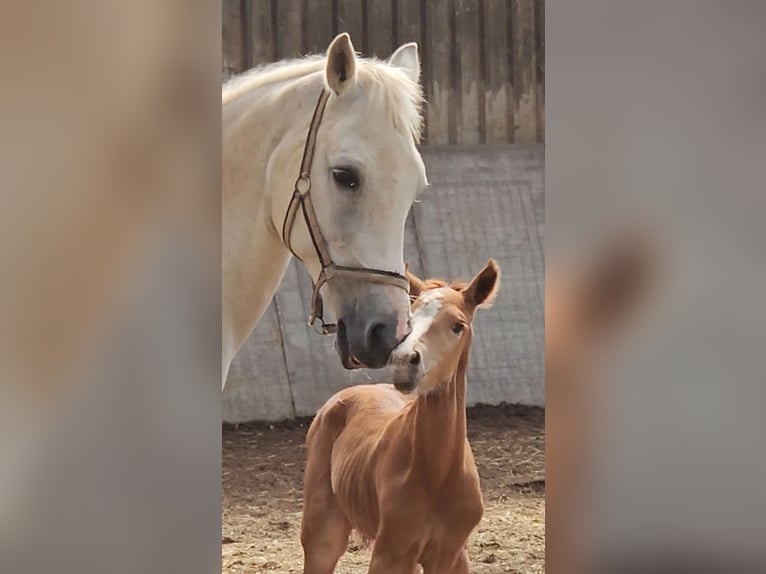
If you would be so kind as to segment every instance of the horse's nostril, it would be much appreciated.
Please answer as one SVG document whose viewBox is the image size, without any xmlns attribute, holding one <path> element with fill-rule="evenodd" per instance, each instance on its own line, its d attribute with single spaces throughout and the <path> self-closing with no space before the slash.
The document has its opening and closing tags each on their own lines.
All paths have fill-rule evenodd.
<svg viewBox="0 0 766 574">
<path fill-rule="evenodd" d="M 351 345 L 353 351 L 366 366 L 370 368 L 381 368 L 386 365 L 392 351 L 398 342 L 396 339 L 396 321 L 387 322 L 382 320 L 374 320 L 366 328 L 364 332 L 364 338 L 361 340 L 354 340 L 349 332 L 349 337 Z"/>
<path fill-rule="evenodd" d="M 369 329 L 368 342 L 370 348 L 377 348 L 381 347 L 385 345 L 386 327 L 385 323 L 376 323 Z"/>
<path fill-rule="evenodd" d="M 421 356 L 419 352 L 415 350 L 412 354 L 409 361 L 411 365 L 416 366 L 420 364 L 421 360 Z"/>
</svg>

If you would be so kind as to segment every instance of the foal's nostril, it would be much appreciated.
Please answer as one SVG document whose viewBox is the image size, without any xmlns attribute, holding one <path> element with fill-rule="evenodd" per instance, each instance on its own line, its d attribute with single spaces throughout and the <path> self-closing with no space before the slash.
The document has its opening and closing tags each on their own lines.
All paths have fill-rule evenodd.
<svg viewBox="0 0 766 574">
<path fill-rule="evenodd" d="M 411 365 L 416 366 L 420 364 L 421 360 L 421 356 L 419 352 L 415 350 L 410 357 L 409 361 Z"/>
</svg>

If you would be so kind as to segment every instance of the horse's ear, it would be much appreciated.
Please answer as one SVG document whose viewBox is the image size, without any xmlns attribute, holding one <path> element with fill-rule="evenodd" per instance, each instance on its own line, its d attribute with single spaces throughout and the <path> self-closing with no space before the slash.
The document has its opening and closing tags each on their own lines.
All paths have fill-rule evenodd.
<svg viewBox="0 0 766 574">
<path fill-rule="evenodd" d="M 350 37 L 348 33 L 342 33 L 335 37 L 328 48 L 327 55 L 325 75 L 328 88 L 333 91 L 336 95 L 340 96 L 356 85 L 357 78 L 356 57 Z"/>
<path fill-rule="evenodd" d="M 420 75 L 420 66 L 418 54 L 418 45 L 414 42 L 410 42 L 399 47 L 391 56 L 387 62 L 391 65 L 402 68 L 407 74 L 413 82 L 418 82 Z"/>
<path fill-rule="evenodd" d="M 423 290 L 425 286 L 425 282 L 421 279 L 416 276 L 409 271 L 409 262 L 405 262 L 405 275 L 409 282 L 409 293 L 411 296 L 418 297 Z"/>
<path fill-rule="evenodd" d="M 468 287 L 463 292 L 466 303 L 473 308 L 479 307 L 484 308 L 488 308 L 492 306 L 499 290 L 501 269 L 498 264 L 492 259 L 490 259 L 484 269 L 477 274 L 472 280 Z"/>
</svg>

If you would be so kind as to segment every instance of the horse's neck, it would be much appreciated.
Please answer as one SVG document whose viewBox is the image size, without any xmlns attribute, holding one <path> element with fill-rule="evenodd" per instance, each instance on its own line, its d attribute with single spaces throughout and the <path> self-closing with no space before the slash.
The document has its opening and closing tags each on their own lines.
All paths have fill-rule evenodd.
<svg viewBox="0 0 766 574">
<path fill-rule="evenodd" d="M 470 343 L 467 344 L 460 358 L 457 370 L 452 374 L 450 379 L 441 383 L 435 390 L 430 393 L 419 396 L 412 405 L 412 411 L 414 430 L 414 464 L 421 465 L 428 475 L 431 484 L 440 485 L 447 479 L 452 472 L 459 471 L 463 468 L 467 433 L 466 410 L 466 391 L 467 385 L 466 374 Z"/>
<path fill-rule="evenodd" d="M 245 93 L 228 103 L 224 110 L 223 218 L 224 328 L 225 345 L 232 356 L 255 326 L 276 292 L 290 259 L 290 253 L 283 244 L 280 235 L 281 222 L 275 222 L 271 212 L 272 198 L 279 193 L 290 194 L 289 174 L 280 172 L 290 170 L 294 159 L 296 178 L 300 159 L 301 142 L 297 134 L 308 127 L 313 107 L 299 104 L 299 86 L 266 86 L 258 87 L 253 93 Z M 282 169 L 269 170 L 276 157 L 286 164 Z M 269 181 L 269 173 L 279 171 L 280 181 Z M 291 104 L 268 92 L 277 89 Z M 314 87 L 299 79 L 296 83 L 308 90 Z"/>
</svg>

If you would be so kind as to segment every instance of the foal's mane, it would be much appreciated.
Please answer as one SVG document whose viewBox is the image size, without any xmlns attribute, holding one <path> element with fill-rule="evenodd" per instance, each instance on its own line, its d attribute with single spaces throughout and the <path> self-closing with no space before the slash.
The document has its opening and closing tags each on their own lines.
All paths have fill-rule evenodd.
<svg viewBox="0 0 766 574">
<path fill-rule="evenodd" d="M 404 71 L 379 59 L 357 57 L 357 74 L 359 85 L 368 92 L 371 106 L 377 106 L 391 118 L 397 128 L 407 130 L 416 142 L 420 141 L 422 130 L 422 108 L 424 99 L 422 89 L 419 82 L 413 81 Z M 282 61 L 258 67 L 231 78 L 222 86 L 222 105 L 225 106 L 242 95 L 256 90 L 269 88 L 278 89 L 286 83 L 325 70 L 326 57 L 322 55 Z"/>
</svg>

